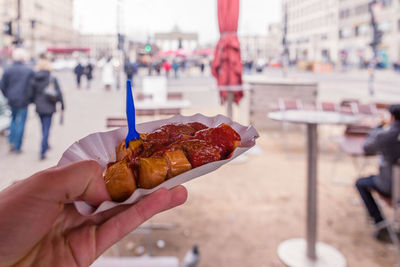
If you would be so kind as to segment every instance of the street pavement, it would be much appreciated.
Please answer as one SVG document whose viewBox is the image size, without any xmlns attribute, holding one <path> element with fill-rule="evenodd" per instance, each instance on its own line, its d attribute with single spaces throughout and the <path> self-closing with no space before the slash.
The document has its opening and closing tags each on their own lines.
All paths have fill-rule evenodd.
<svg viewBox="0 0 400 267">
<path fill-rule="evenodd" d="M 60 117 L 58 113 L 54 115 L 50 136 L 51 149 L 46 160 L 40 162 L 39 157 L 40 140 L 41 136 L 39 119 L 32 106 L 30 107 L 23 144 L 23 153 L 18 155 L 9 153 L 9 147 L 5 136 L 0 136 L 0 167 L 2 174 L 0 180 L 0 190 L 16 180 L 24 178 L 38 171 L 56 164 L 65 150 L 74 142 L 93 132 L 105 131 L 106 118 L 111 116 L 124 117 L 125 101 L 125 90 L 114 90 L 107 92 L 102 88 L 99 70 L 94 72 L 95 78 L 90 89 L 86 89 L 86 84 L 84 79 L 82 89 L 77 90 L 72 71 L 63 71 L 55 74 L 59 79 L 64 95 L 66 106 L 64 124 L 60 125 Z M 377 90 L 375 96 L 371 98 L 368 93 L 368 73 L 364 71 L 352 71 L 344 73 L 335 73 L 319 74 L 291 71 L 288 79 L 297 80 L 303 79 L 317 81 L 319 85 L 319 99 L 334 101 L 338 101 L 342 99 L 357 98 L 365 101 L 372 100 L 392 103 L 400 100 L 400 74 L 389 71 L 378 72 L 376 76 L 376 86 Z M 224 107 L 220 107 L 215 80 L 208 74 L 201 74 L 195 72 L 177 79 L 170 78 L 168 82 L 168 90 L 183 92 L 184 97 L 192 102 L 192 107 L 182 112 L 187 115 L 199 112 L 209 115 L 214 115 L 225 112 Z M 281 71 L 272 69 L 256 75 L 263 75 L 267 77 L 278 78 L 282 76 Z M 142 76 L 137 78 L 134 90 L 141 90 Z M 242 110 L 237 109 L 235 114 L 239 121 L 242 121 Z M 139 118 L 138 121 L 150 120 L 155 118 Z"/>
</svg>

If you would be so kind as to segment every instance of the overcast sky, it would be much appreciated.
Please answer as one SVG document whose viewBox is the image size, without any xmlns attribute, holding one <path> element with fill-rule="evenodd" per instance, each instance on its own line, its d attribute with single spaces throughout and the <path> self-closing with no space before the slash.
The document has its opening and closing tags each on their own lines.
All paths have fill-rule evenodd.
<svg viewBox="0 0 400 267">
<path fill-rule="evenodd" d="M 132 36 L 136 39 L 145 41 L 147 35 L 151 35 L 155 32 L 166 32 L 171 30 L 176 24 L 182 31 L 197 32 L 201 43 L 206 43 L 215 41 L 218 37 L 217 13 L 216 8 L 217 4 L 217 0 L 121 0 L 124 5 L 122 26 L 126 34 Z M 117 0 L 75 0 L 75 27 L 80 29 L 81 32 L 88 33 L 116 33 L 116 17 L 117 11 L 116 4 Z M 279 22 L 281 18 L 280 10 L 281 0 L 240 0 L 241 7 L 239 19 L 239 33 L 260 34 L 266 34 L 268 25 L 275 22 Z"/>
</svg>

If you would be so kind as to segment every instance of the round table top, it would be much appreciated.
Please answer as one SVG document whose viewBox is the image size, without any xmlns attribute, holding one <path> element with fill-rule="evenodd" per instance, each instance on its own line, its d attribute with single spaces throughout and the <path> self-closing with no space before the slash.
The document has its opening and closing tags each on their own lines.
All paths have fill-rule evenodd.
<svg viewBox="0 0 400 267">
<path fill-rule="evenodd" d="M 139 110 L 142 109 L 177 109 L 188 108 L 191 106 L 191 102 L 187 100 L 183 99 L 184 100 L 176 100 L 158 101 L 150 100 L 136 101 L 135 104 L 135 108 Z"/>
<path fill-rule="evenodd" d="M 273 120 L 291 122 L 291 123 L 310 124 L 334 124 L 338 125 L 345 124 L 345 125 L 355 123 L 360 119 L 358 117 L 353 115 L 345 114 L 338 112 L 333 112 L 313 110 L 288 110 L 286 111 L 282 111 L 272 112 L 268 114 L 268 117 Z"/>
</svg>

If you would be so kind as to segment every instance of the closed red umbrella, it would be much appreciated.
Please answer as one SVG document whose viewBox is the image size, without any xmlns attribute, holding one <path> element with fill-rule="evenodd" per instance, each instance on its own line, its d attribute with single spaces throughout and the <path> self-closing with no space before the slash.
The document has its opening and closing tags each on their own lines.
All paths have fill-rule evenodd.
<svg viewBox="0 0 400 267">
<path fill-rule="evenodd" d="M 239 0 L 218 0 L 218 18 L 220 34 L 220 39 L 216 47 L 214 59 L 212 66 L 212 73 L 214 77 L 216 77 L 218 86 L 224 89 L 223 86 L 231 86 L 231 89 L 238 88 L 240 89 L 242 84 L 242 65 L 240 53 L 240 45 L 237 34 L 239 11 Z M 234 93 L 234 101 L 238 104 L 243 96 L 243 90 L 236 90 Z M 225 90 L 221 90 L 220 93 L 221 99 L 221 103 L 224 103 L 229 93 Z"/>
</svg>

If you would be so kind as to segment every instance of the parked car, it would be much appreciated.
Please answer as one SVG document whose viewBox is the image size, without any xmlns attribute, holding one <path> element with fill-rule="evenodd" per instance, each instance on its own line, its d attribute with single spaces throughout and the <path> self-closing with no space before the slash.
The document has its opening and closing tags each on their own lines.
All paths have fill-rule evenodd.
<svg viewBox="0 0 400 267">
<path fill-rule="evenodd" d="M 52 62 L 52 66 L 55 71 L 66 70 L 73 70 L 77 64 L 77 61 L 74 59 L 56 59 L 56 60 Z"/>
<path fill-rule="evenodd" d="M 276 68 L 281 68 L 282 66 L 282 64 L 280 60 L 271 60 L 269 63 L 269 67 Z"/>
<path fill-rule="evenodd" d="M 256 62 L 255 67 L 257 72 L 262 72 L 263 70 L 267 65 L 268 64 L 266 59 L 264 59 L 260 58 L 256 60 Z"/>
</svg>

